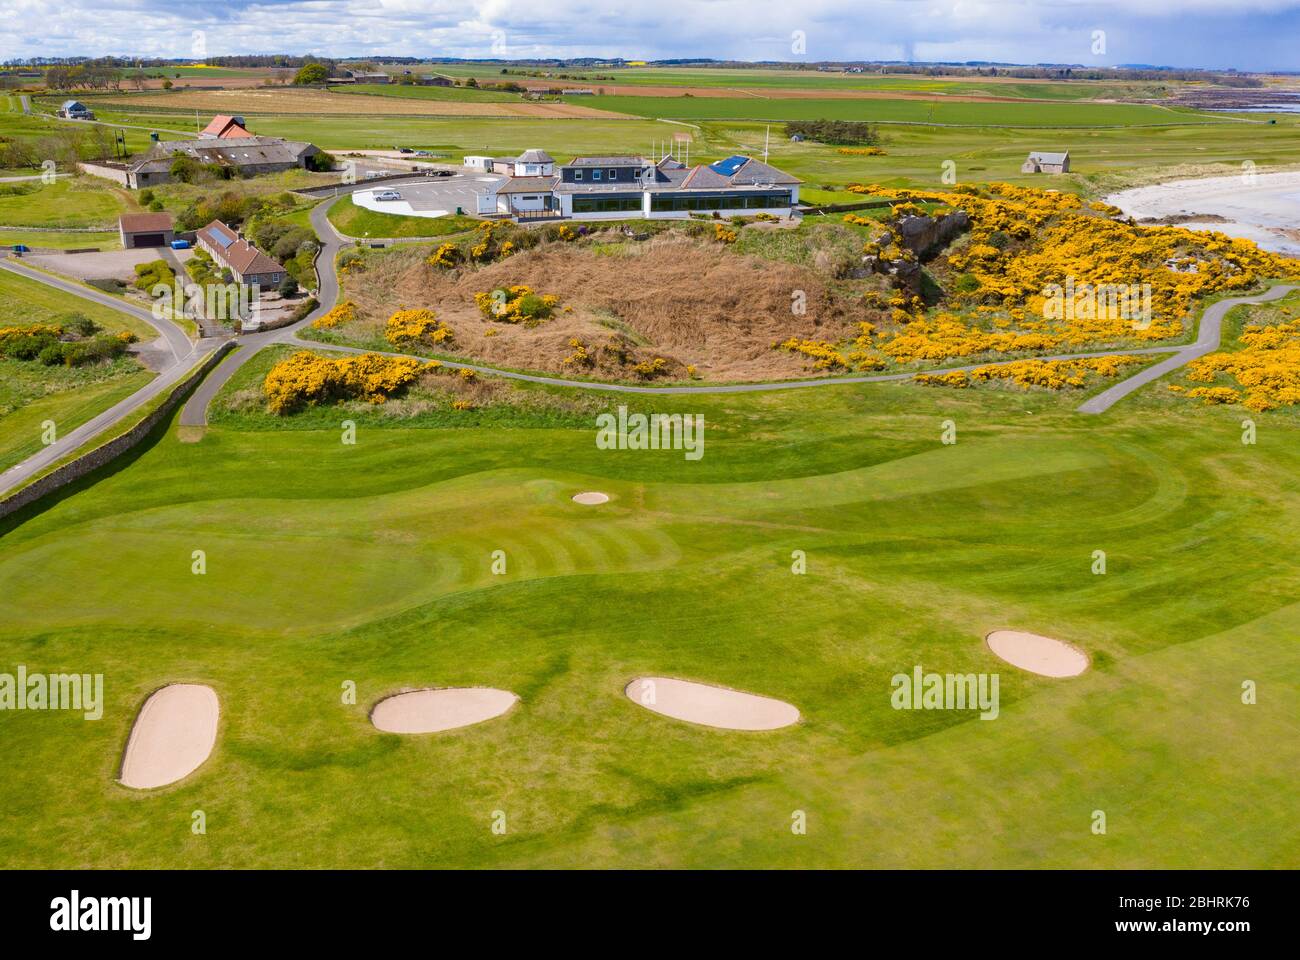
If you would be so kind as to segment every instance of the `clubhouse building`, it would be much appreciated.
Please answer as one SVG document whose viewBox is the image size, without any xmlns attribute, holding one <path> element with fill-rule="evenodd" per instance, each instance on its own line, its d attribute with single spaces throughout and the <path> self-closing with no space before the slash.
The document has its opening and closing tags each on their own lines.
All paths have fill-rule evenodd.
<svg viewBox="0 0 1300 960">
<path fill-rule="evenodd" d="M 746 215 L 765 213 L 785 217 L 791 214 L 798 202 L 798 189 L 801 181 L 761 161 L 745 156 L 733 156 L 711 164 L 689 166 L 670 156 L 654 162 L 638 155 L 578 156 L 549 175 L 511 176 L 495 188 L 479 212 L 527 219 L 542 218 L 609 219 L 640 217 L 652 219 L 685 218 L 693 214 Z"/>
</svg>

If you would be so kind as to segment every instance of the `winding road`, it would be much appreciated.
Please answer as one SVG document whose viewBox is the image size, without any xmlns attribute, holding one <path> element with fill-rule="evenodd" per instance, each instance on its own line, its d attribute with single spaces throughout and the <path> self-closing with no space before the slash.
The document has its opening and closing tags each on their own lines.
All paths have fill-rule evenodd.
<svg viewBox="0 0 1300 960">
<path fill-rule="evenodd" d="M 60 438 L 57 442 L 0 475 L 0 494 L 17 487 L 101 432 L 131 414 L 182 378 L 195 362 L 222 341 L 216 338 L 193 343 L 176 325 L 155 319 L 149 312 L 92 289 L 22 267 L 0 258 L 0 267 L 137 317 L 157 329 L 170 354 L 156 378 L 142 389 Z M 181 409 L 180 425 L 205 427 L 210 403 L 241 367 L 267 345 L 282 344 L 347 353 L 379 352 L 389 356 L 414 356 L 324 343 L 300 338 L 298 332 L 334 307 L 339 293 L 335 262 L 340 250 L 354 241 L 338 234 L 326 216 L 336 197 L 316 205 L 309 217 L 322 246 L 317 259 L 318 305 L 307 317 L 283 328 L 240 336 L 237 349 L 205 377 Z M 1077 409 L 1080 414 L 1099 414 L 1150 382 L 1219 348 L 1223 318 L 1235 306 L 1271 302 L 1298 288 L 1291 286 L 1274 286 L 1263 294 L 1220 300 L 1203 311 L 1196 340 L 1192 344 L 1051 355 L 1041 359 L 1074 359 L 1116 355 L 1170 355 L 1167 359 L 1146 368 L 1086 400 Z M 651 395 L 730 394 L 908 380 L 918 372 L 947 372 L 997 364 L 984 363 L 927 371 L 737 384 L 663 387 L 583 381 L 506 370 L 449 360 L 447 366 L 469 369 L 485 375 L 582 390 Z M 338 196 L 369 187 L 358 183 L 344 187 Z"/>
</svg>

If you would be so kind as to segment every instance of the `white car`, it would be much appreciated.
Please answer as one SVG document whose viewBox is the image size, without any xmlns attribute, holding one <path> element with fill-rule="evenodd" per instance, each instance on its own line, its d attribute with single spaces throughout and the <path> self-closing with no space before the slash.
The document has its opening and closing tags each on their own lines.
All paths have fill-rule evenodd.
<svg viewBox="0 0 1300 960">
<path fill-rule="evenodd" d="M 376 192 L 373 197 L 377 201 L 400 201 L 402 198 L 401 194 L 395 190 L 388 189 Z"/>
</svg>

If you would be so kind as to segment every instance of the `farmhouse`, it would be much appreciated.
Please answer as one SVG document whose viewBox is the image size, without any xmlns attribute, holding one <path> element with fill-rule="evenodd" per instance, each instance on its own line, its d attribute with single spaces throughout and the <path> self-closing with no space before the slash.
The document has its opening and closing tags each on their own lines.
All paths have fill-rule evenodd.
<svg viewBox="0 0 1300 960">
<path fill-rule="evenodd" d="M 163 247 L 170 245 L 174 238 L 174 227 L 171 215 L 166 213 L 123 214 L 119 219 L 119 231 L 122 245 L 124 249 Z"/>
<path fill-rule="evenodd" d="M 435 74 L 420 77 L 417 81 L 418 85 L 428 86 L 447 87 L 453 86 L 453 82 L 450 78 Z"/>
<path fill-rule="evenodd" d="M 1069 152 L 1055 152 L 1031 151 L 1021 168 L 1021 173 L 1042 173 L 1055 174 L 1068 173 L 1070 169 Z"/>
<path fill-rule="evenodd" d="M 94 113 L 80 101 L 72 100 L 67 100 L 62 104 L 57 112 L 58 117 L 72 119 L 91 120 L 95 119 Z"/>
<path fill-rule="evenodd" d="M 271 288 L 277 287 L 286 277 L 285 268 L 252 246 L 233 229 L 222 222 L 215 220 L 197 232 L 196 245 L 210 254 L 218 265 L 229 269 L 235 281 L 239 283 Z"/>
</svg>

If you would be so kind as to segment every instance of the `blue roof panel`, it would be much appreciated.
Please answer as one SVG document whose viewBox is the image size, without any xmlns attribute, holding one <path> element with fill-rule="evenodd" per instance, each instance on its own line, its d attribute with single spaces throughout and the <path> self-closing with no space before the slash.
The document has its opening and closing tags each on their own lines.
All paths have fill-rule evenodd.
<svg viewBox="0 0 1300 960">
<path fill-rule="evenodd" d="M 749 158 L 742 156 L 734 155 L 723 160 L 718 161 L 710 165 L 711 169 L 723 176 L 731 177 L 747 162 Z"/>
</svg>

